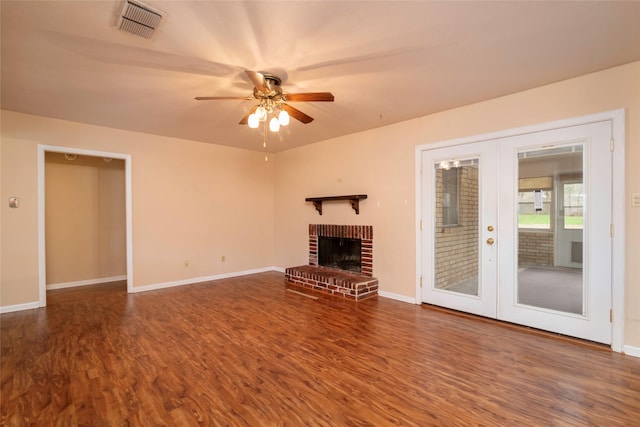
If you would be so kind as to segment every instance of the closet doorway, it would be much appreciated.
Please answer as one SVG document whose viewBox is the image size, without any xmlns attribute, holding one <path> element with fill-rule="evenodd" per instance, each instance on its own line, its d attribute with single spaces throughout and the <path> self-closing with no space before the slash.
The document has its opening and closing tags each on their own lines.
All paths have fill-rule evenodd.
<svg viewBox="0 0 640 427">
<path fill-rule="evenodd" d="M 132 291 L 131 214 L 131 156 L 126 154 L 77 149 L 66 147 L 39 145 L 38 150 L 38 199 L 39 279 L 39 303 L 41 307 L 46 305 L 46 290 L 126 280 L 128 293 Z"/>
</svg>

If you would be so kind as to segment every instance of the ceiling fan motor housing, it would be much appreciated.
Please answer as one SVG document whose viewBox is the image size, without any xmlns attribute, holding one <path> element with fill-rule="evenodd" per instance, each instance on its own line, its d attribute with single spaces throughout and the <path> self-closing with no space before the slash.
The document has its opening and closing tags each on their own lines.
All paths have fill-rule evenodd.
<svg viewBox="0 0 640 427">
<path fill-rule="evenodd" d="M 261 90 L 257 88 L 254 88 L 254 98 L 259 99 L 263 99 L 280 100 L 283 94 L 281 86 L 281 79 L 274 75 L 266 73 L 261 73 L 264 77 L 265 85 L 265 89 Z"/>
<path fill-rule="evenodd" d="M 281 79 L 278 77 L 272 74 L 268 73 L 261 73 L 264 77 L 265 80 L 269 86 L 273 85 L 278 86 L 282 85 L 281 84 Z"/>
</svg>

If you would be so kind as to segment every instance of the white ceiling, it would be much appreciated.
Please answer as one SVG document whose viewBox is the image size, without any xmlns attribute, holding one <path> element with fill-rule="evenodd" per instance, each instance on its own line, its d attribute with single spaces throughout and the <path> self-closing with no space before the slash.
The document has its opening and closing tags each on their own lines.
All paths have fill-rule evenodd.
<svg viewBox="0 0 640 427">
<path fill-rule="evenodd" d="M 278 135 L 268 135 L 268 150 L 273 152 L 410 119 L 640 60 L 640 1 L 615 2 L 544 2 L 320 1 L 145 1 L 167 14 L 151 39 L 139 38 L 114 28 L 122 1 L 1 1 L 1 103 L 2 109 L 122 129 L 263 151 L 260 132 L 237 124 L 254 102 L 237 100 L 195 101 L 196 96 L 251 96 L 253 87 L 243 70 L 270 71 L 282 78 L 284 92 L 333 92 L 335 103 L 291 103 L 316 120 L 307 125 L 294 121 Z"/>
</svg>

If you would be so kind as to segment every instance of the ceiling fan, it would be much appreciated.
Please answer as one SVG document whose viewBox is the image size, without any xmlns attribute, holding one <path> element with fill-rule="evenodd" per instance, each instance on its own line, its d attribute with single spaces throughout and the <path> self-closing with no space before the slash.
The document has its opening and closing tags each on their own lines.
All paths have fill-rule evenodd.
<svg viewBox="0 0 640 427">
<path fill-rule="evenodd" d="M 253 128 L 257 128 L 260 122 L 266 122 L 269 116 L 273 116 L 269 125 L 271 131 L 277 132 L 280 125 L 287 125 L 289 115 L 304 124 L 310 123 L 313 118 L 286 103 L 288 102 L 334 102 L 334 95 L 329 92 L 297 93 L 284 93 L 281 87 L 281 79 L 273 74 L 246 70 L 244 71 L 254 85 L 253 95 L 244 97 L 224 96 L 195 97 L 196 100 L 227 100 L 231 99 L 252 100 L 259 101 L 242 119 L 238 124 L 247 124 Z"/>
</svg>

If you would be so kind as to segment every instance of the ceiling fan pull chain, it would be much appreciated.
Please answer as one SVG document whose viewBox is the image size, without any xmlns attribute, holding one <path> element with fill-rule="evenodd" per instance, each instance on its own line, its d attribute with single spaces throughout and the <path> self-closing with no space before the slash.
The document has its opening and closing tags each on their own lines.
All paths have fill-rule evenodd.
<svg viewBox="0 0 640 427">
<path fill-rule="evenodd" d="M 267 144 L 266 140 L 267 138 L 267 123 L 266 119 L 263 123 L 263 146 L 266 150 Z"/>
<path fill-rule="evenodd" d="M 263 125 L 263 146 L 265 149 L 265 151 L 266 151 L 267 143 L 266 144 L 267 132 L 267 125 L 266 120 Z M 267 162 L 268 160 L 268 154 L 265 152 L 265 156 L 264 161 Z"/>
</svg>

